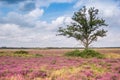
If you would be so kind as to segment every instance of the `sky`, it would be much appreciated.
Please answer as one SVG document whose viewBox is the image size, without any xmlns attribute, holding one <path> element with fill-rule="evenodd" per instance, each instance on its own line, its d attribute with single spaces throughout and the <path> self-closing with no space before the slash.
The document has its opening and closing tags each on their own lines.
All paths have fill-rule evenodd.
<svg viewBox="0 0 120 80">
<path fill-rule="evenodd" d="M 0 47 L 84 47 L 79 43 L 81 42 L 77 41 L 73 38 L 68 38 L 64 36 L 57 36 L 55 35 L 59 33 L 57 31 L 59 27 L 65 27 L 72 22 L 72 19 L 71 19 L 74 13 L 84 6 L 88 7 L 86 8 L 94 7 L 97 9 L 99 9 L 99 14 L 98 16 L 106 20 L 106 23 L 109 25 L 104 29 L 108 30 L 107 35 L 107 36 L 102 38 L 98 38 L 98 41 L 91 44 L 90 46 L 93 47 L 120 47 L 120 1 L 118 0 L 0 0 Z"/>
</svg>

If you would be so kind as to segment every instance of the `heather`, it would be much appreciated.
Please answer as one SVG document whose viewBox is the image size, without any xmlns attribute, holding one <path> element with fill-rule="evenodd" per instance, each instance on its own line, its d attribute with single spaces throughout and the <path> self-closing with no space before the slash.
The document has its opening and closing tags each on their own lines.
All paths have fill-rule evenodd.
<svg viewBox="0 0 120 80">
<path fill-rule="evenodd" d="M 73 50 L 56 49 L 52 49 L 48 50 L 27 50 L 28 54 L 23 54 L 26 55 L 33 55 L 31 56 L 21 56 L 10 56 L 14 54 L 14 52 L 18 51 L 20 50 L 13 51 L 7 50 L 9 51 L 2 51 L 1 50 L 0 55 L 2 55 L 0 58 L 0 80 L 120 80 L 120 50 L 107 50 L 109 49 L 103 50 L 95 50 L 97 51 L 104 54 L 106 58 L 101 58 L 101 59 L 93 57 L 94 58 L 89 58 L 73 57 L 69 57 L 63 56 L 64 54 L 65 53 L 73 51 Z M 36 55 L 37 55 L 37 57 L 33 57 Z M 10 55 L 5 55 L 8 54 Z"/>
</svg>

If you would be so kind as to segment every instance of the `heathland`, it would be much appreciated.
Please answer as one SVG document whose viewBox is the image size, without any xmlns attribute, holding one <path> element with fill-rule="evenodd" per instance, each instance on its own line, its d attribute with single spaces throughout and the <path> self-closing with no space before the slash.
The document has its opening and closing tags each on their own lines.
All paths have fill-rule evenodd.
<svg viewBox="0 0 120 80">
<path fill-rule="evenodd" d="M 71 51 L 75 49 L 20 49 L 1 49 L 0 52 L 0 80 L 120 80 L 120 48 L 112 49 L 93 49 L 105 55 L 105 57 L 103 58 L 90 58 L 72 57 L 64 56 L 65 53 Z M 81 48 L 80 50 L 82 50 Z"/>
</svg>

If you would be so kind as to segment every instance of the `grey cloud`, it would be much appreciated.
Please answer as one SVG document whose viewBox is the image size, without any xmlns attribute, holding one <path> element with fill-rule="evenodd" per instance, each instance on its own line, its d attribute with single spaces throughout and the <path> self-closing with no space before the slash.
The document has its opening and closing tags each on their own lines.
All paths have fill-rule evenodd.
<svg viewBox="0 0 120 80">
<path fill-rule="evenodd" d="M 17 13 L 12 12 L 10 13 L 5 17 L 2 17 L 0 21 L 0 23 L 5 24 L 13 24 L 20 25 L 22 27 L 34 27 L 34 23 L 32 21 L 30 22 L 26 20 L 29 20 L 22 15 Z"/>
<path fill-rule="evenodd" d="M 0 0 L 2 2 L 10 4 L 15 4 L 20 2 L 27 1 L 25 0 Z"/>
<path fill-rule="evenodd" d="M 47 47 L 47 46 L 49 47 L 54 46 L 52 47 L 59 46 L 74 46 L 75 44 L 76 43 L 70 44 L 68 43 L 72 42 L 76 42 L 72 39 L 66 39 L 66 37 L 56 36 L 56 31 L 52 31 L 53 29 L 57 29 L 59 25 L 63 23 L 64 22 L 63 18 L 64 20 L 64 17 L 60 17 L 58 18 L 50 23 L 49 23 L 42 21 L 34 21 L 35 24 L 34 27 L 28 28 L 30 27 L 20 27 L 23 25 L 18 25 L 10 23 L 5 23 L 0 25 L 1 26 L 0 29 L 1 27 L 0 32 L 0 40 L 3 42 L 0 42 L 1 45 L 4 46 L 17 46 L 22 47 L 20 46 L 28 47 L 32 46 L 32 47 L 36 46 L 34 47 Z M 50 27 L 49 28 L 49 29 L 46 28 Z"/>
<path fill-rule="evenodd" d="M 35 9 L 35 3 L 34 3 L 30 2 L 32 3 L 27 3 L 22 6 L 23 7 L 19 9 L 22 11 L 30 11 Z"/>
<path fill-rule="evenodd" d="M 7 5 L 7 7 L 9 7 L 10 8 L 11 7 L 12 8 L 12 7 L 16 7 L 16 10 L 22 11 L 22 12 L 28 12 L 34 9 L 35 9 L 36 6 L 35 6 L 35 0 L 0 0 L 0 3 L 2 3 L 1 5 L 6 7 L 5 5 Z M 21 5 L 22 4 L 22 5 Z M 11 5 L 12 5 L 12 6 Z M 17 6 L 17 7 L 16 6 Z"/>
</svg>

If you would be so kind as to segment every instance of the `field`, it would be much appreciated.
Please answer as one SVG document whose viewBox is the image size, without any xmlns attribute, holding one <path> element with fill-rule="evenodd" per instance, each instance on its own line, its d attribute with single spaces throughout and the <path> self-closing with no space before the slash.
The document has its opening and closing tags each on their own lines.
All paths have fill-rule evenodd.
<svg viewBox="0 0 120 80">
<path fill-rule="evenodd" d="M 20 51 L 21 50 L 13 49 L 1 49 L 0 52 L 0 80 L 120 80 L 120 49 L 118 48 L 114 49 L 110 48 L 112 49 L 94 49 L 97 51 L 103 54 L 105 54 L 106 58 L 101 59 L 93 58 L 86 59 L 78 57 L 69 57 L 63 56 L 63 54 L 69 51 L 71 51 L 74 49 L 23 49 L 23 51 L 26 51 L 30 53 L 26 54 L 17 54 L 13 53 L 16 51 Z"/>
</svg>

